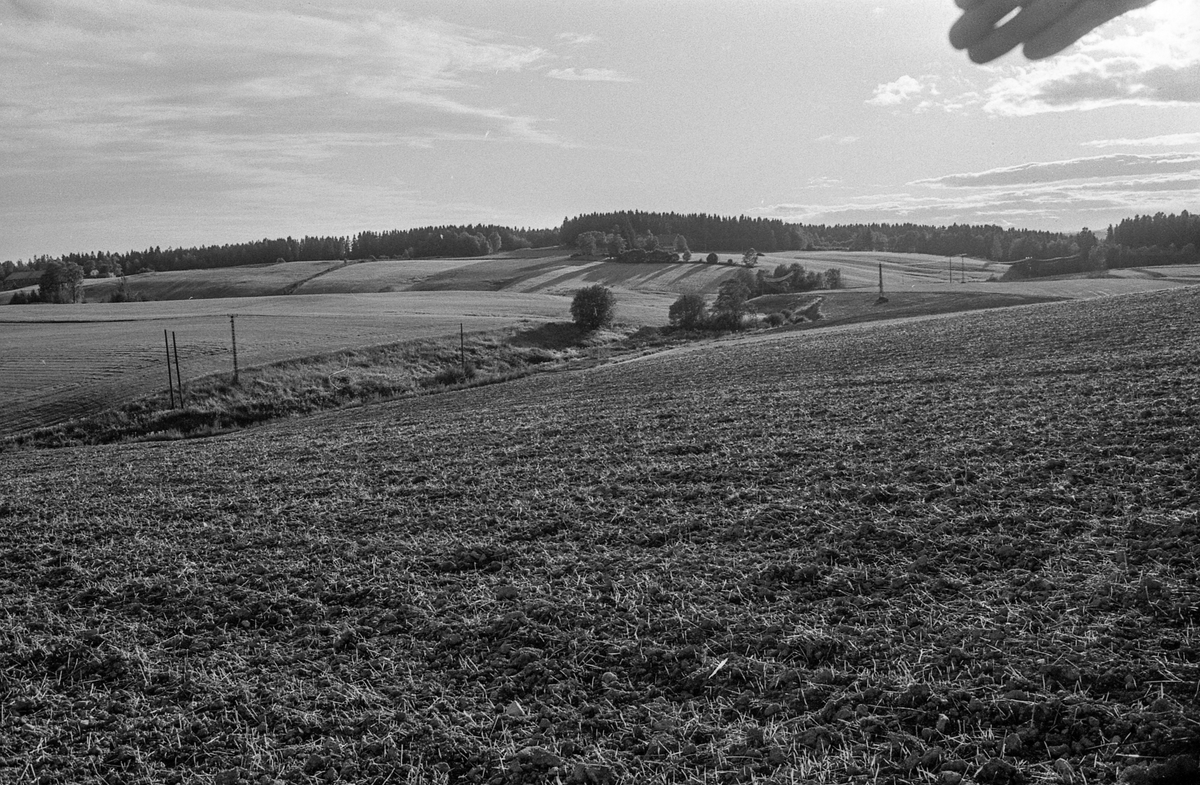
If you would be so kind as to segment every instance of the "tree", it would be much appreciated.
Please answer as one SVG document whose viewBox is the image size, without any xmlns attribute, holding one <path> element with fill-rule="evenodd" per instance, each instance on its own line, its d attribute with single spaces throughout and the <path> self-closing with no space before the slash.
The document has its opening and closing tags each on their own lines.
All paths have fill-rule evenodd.
<svg viewBox="0 0 1200 785">
<path fill-rule="evenodd" d="M 51 261 L 46 267 L 39 281 L 40 297 L 42 301 L 50 303 L 73 303 L 78 301 L 81 290 L 80 285 L 84 277 L 82 268 L 74 262 Z"/>
<path fill-rule="evenodd" d="M 580 328 L 587 332 L 593 331 L 602 326 L 610 325 L 613 321 L 616 299 L 608 288 L 597 284 L 577 291 L 574 296 L 570 310 L 574 321 Z"/>
<path fill-rule="evenodd" d="M 489 253 L 493 254 L 499 252 L 502 247 L 502 237 L 494 228 L 488 236 L 488 241 Z"/>
<path fill-rule="evenodd" d="M 683 234 L 677 234 L 674 245 L 674 250 L 681 255 L 685 255 L 690 259 L 690 249 L 686 239 Z"/>
<path fill-rule="evenodd" d="M 576 240 L 576 244 L 581 254 L 591 256 L 595 256 L 600 254 L 602 249 L 607 250 L 607 245 L 605 233 L 600 231 L 588 231 L 579 235 Z"/>
<path fill-rule="evenodd" d="M 696 293 L 689 293 L 681 296 L 669 308 L 669 319 L 672 325 L 676 325 L 686 329 L 693 329 L 703 326 L 707 318 L 707 306 L 703 296 Z"/>
<path fill-rule="evenodd" d="M 1078 255 L 1085 259 L 1090 258 L 1090 253 L 1092 249 L 1098 245 L 1098 241 L 1093 232 L 1085 226 L 1082 231 L 1076 236 L 1075 241 L 1078 246 Z"/>
<path fill-rule="evenodd" d="M 759 253 L 754 248 L 750 248 L 743 256 L 743 263 L 747 268 L 751 268 L 757 266 Z"/>
<path fill-rule="evenodd" d="M 750 310 L 748 302 L 752 293 L 751 285 L 753 280 L 748 271 L 742 271 L 725 281 L 720 285 L 714 307 L 715 320 L 719 325 L 728 329 L 740 330 L 742 319 Z M 746 281 L 750 277 L 750 284 Z"/>
<path fill-rule="evenodd" d="M 614 231 L 607 239 L 607 253 L 609 257 L 618 258 L 625 252 L 627 248 L 625 240 L 619 231 Z"/>
</svg>

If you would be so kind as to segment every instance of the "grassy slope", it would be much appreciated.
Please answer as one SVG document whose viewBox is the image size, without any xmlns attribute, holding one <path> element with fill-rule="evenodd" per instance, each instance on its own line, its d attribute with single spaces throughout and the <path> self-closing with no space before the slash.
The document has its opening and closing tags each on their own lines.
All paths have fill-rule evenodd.
<svg viewBox="0 0 1200 785">
<path fill-rule="evenodd" d="M 975 782 L 1114 781 L 1122 770 L 1199 749 L 1200 522 L 1196 511 L 1200 409 L 1200 290 L 1189 289 L 825 333 L 788 334 L 604 368 L 315 417 L 213 441 L 12 454 L 0 482 L 0 591 L 5 597 L 0 646 L 6 710 L 0 717 L 0 779 L 96 782 L 115 766 L 125 782 L 199 780 L 542 782 L 567 781 L 951 782 L 959 771 Z"/>
</svg>

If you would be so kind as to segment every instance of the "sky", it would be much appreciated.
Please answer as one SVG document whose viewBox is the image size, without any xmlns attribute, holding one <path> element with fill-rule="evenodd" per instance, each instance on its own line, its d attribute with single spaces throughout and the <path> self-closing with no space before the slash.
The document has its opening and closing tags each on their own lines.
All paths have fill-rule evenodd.
<svg viewBox="0 0 1200 785">
<path fill-rule="evenodd" d="M 1056 57 L 1031 63 L 1016 51 L 986 66 L 975 65 L 946 42 L 957 12 L 951 0 L 326 0 L 0 0 L 0 260 L 83 251 L 124 251 L 466 223 L 552 228 L 580 213 L 629 209 L 761 216 L 805 223 L 901 222 L 994 224 L 1052 230 L 1098 229 L 1135 214 L 1200 210 L 1200 2 L 1163 0 L 1109 23 Z"/>
</svg>

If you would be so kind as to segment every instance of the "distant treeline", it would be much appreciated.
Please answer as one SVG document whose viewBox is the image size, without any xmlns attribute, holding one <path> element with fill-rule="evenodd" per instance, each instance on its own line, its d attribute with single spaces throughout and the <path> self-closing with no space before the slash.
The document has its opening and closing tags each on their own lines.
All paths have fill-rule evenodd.
<svg viewBox="0 0 1200 785">
<path fill-rule="evenodd" d="M 1107 268 L 1132 267 L 1200 263 L 1200 216 L 1190 214 L 1185 210 L 1178 215 L 1158 213 L 1153 216 L 1136 216 L 1109 227 L 1104 252 L 1103 266 Z"/>
<path fill-rule="evenodd" d="M 557 245 L 559 232 L 554 229 L 520 229 L 489 225 L 441 226 L 383 232 L 362 232 L 352 237 L 305 237 L 299 240 L 290 237 L 216 246 L 162 249 L 158 247 L 124 253 L 99 252 L 66 254 L 61 257 L 40 256 L 26 263 L 5 261 L 0 269 L 0 280 L 19 271 L 43 270 L 53 261 L 78 264 L 89 276 L 93 270 L 102 275 L 128 275 L 146 271 L 204 269 L 298 261 L 314 261 L 340 259 L 361 260 L 373 258 L 411 258 L 482 255 L 498 251 Z"/>
<path fill-rule="evenodd" d="M 573 246 L 578 236 L 586 232 L 603 232 L 610 236 L 619 234 L 627 247 L 637 247 L 639 238 L 649 235 L 683 235 L 692 251 L 743 252 L 751 248 L 760 253 L 812 250 L 888 251 L 948 256 L 961 254 L 1000 261 L 1029 258 L 1050 258 L 1079 253 L 1079 235 L 984 225 L 931 226 L 915 224 L 877 224 L 821 225 L 788 224 L 776 219 L 689 214 L 629 211 L 590 214 L 564 220 L 559 238 L 564 245 Z"/>
</svg>

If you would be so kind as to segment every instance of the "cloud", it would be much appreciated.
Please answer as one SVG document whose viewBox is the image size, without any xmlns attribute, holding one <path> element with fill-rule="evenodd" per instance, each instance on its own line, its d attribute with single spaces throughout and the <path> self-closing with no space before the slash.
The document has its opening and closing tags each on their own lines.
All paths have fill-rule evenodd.
<svg viewBox="0 0 1200 785">
<path fill-rule="evenodd" d="M 1149 155 L 1111 155 L 1050 162 L 1040 162 L 993 169 L 981 172 L 956 174 L 914 181 L 909 185 L 923 185 L 941 187 L 982 187 L 1038 184 L 1100 178 L 1111 180 L 1145 175 L 1162 176 L 1188 172 L 1200 171 L 1200 153 L 1172 153 Z"/>
<path fill-rule="evenodd" d="M 878 85 L 875 89 L 873 97 L 865 102 L 869 105 L 888 107 L 900 105 L 921 94 L 925 89 L 921 82 L 908 75 L 904 75 L 892 82 Z"/>
<path fill-rule="evenodd" d="M 1083 146 L 1098 148 L 1121 147 L 1162 147 L 1200 145 L 1200 132 L 1189 132 L 1138 138 L 1124 138 L 1101 140 L 1095 140 L 1083 143 Z"/>
<path fill-rule="evenodd" d="M 547 72 L 547 76 L 554 79 L 569 81 L 615 82 L 631 82 L 635 80 L 624 76 L 611 69 L 589 68 L 576 69 L 572 67 L 561 69 L 553 69 Z"/>
<path fill-rule="evenodd" d="M 572 32 L 563 32 L 556 36 L 557 40 L 562 41 L 570 45 L 585 45 L 595 42 L 599 40 L 598 36 L 591 34 L 584 34 Z"/>
</svg>

